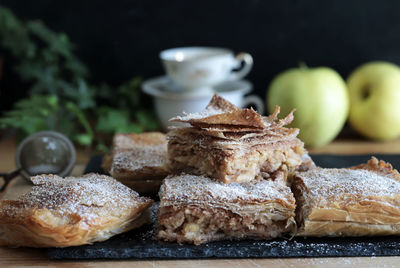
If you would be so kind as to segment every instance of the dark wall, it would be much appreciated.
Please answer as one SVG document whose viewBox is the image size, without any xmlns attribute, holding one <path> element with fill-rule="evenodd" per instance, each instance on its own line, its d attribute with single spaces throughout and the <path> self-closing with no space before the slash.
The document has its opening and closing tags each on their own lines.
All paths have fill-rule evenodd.
<svg viewBox="0 0 400 268">
<path fill-rule="evenodd" d="M 262 1 L 252 0 L 208 1 L 172 0 L 168 1 L 140 0 L 99 0 L 95 1 L 49 0 L 0 0 L 0 4 L 7 6 L 23 19 L 41 19 L 53 30 L 66 32 L 77 45 L 77 54 L 89 65 L 93 81 L 104 81 L 117 84 L 137 75 L 141 75 L 146 78 L 163 74 L 157 53 L 164 48 L 196 45 L 230 47 L 236 52 L 245 51 L 253 55 L 255 62 L 253 70 L 247 78 L 254 82 L 256 93 L 263 97 L 272 77 L 283 70 L 297 65 L 298 61 L 304 61 L 310 66 L 330 66 L 345 76 L 358 65 L 369 60 L 387 60 L 400 64 L 400 1 L 345 0 L 335 1 L 306 0 Z"/>
</svg>

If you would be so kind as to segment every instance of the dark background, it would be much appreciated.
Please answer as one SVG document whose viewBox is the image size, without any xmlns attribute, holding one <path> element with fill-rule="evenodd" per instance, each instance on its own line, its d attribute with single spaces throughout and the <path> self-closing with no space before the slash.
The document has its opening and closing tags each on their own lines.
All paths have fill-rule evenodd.
<svg viewBox="0 0 400 268">
<path fill-rule="evenodd" d="M 264 96 L 269 83 L 276 74 L 288 68 L 296 66 L 299 61 L 303 61 L 310 66 L 329 66 L 336 69 L 344 78 L 358 65 L 371 60 L 386 60 L 400 64 L 400 1 L 374 1 L 370 0 L 344 1 L 321 1 L 317 0 L 303 1 L 286 0 L 281 1 L 233 0 L 220 1 L 178 0 L 167 1 L 141 0 L 100 0 L 96 1 L 48 0 L 0 0 L 0 4 L 10 8 L 22 19 L 42 19 L 53 31 L 66 32 L 77 47 L 76 53 L 89 66 L 92 82 L 107 82 L 116 85 L 138 75 L 147 78 L 164 74 L 158 58 L 159 51 L 167 48 L 183 46 L 218 46 L 231 48 L 236 52 L 245 51 L 252 54 L 255 61 L 253 69 L 247 78 L 255 84 L 255 91 L 259 96 Z M 24 94 L 24 88 L 2 93 L 2 98 L 8 98 L 11 103 Z"/>
</svg>

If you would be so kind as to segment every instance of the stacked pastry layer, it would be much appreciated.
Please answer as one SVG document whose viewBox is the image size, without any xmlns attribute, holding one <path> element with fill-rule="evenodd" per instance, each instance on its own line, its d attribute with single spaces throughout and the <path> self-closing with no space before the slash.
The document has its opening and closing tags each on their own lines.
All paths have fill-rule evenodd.
<svg viewBox="0 0 400 268">
<path fill-rule="evenodd" d="M 167 241 L 187 242 L 197 244 L 215 240 L 251 238 L 269 239 L 281 236 L 294 230 L 295 200 L 289 188 L 284 182 L 301 164 L 305 151 L 302 142 L 297 138 L 298 130 L 283 127 L 292 121 L 293 117 L 292 113 L 282 120 L 277 121 L 278 107 L 273 115 L 264 118 L 252 109 L 240 109 L 215 94 L 209 104 L 203 112 L 174 118 L 172 120 L 191 124 L 190 127 L 177 128 L 168 134 L 168 164 L 171 171 L 177 175 L 171 175 L 164 180 L 159 193 L 160 198 L 158 238 Z"/>
<path fill-rule="evenodd" d="M 368 236 L 400 234 L 400 176 L 397 170 L 393 169 L 391 165 L 373 157 L 369 162 L 352 168 L 330 169 L 318 168 L 304 172 L 296 173 L 292 186 L 296 199 L 296 219 L 299 226 L 297 235 L 302 236 Z"/>
<path fill-rule="evenodd" d="M 165 134 L 157 132 L 149 132 L 140 134 L 123 134 L 119 133 L 115 134 L 113 141 L 113 152 L 109 161 L 108 167 L 109 172 L 114 178 L 131 188 L 140 193 L 157 193 L 162 180 L 168 175 L 167 164 L 167 140 Z M 107 161 L 102 164 L 107 166 Z"/>
<path fill-rule="evenodd" d="M 295 201 L 290 189 L 281 183 L 276 183 L 270 180 L 265 180 L 255 183 L 240 183 L 224 184 L 203 176 L 183 174 L 176 176 L 170 176 L 165 179 L 159 193 L 161 201 L 158 220 L 160 228 L 158 234 L 158 238 L 167 241 L 187 242 L 197 244 L 215 240 L 249 238 L 273 238 L 278 237 L 285 233 L 292 231 L 295 225 L 294 217 Z"/>
<path fill-rule="evenodd" d="M 225 183 L 240 182 L 249 182 L 257 179 L 274 177 L 276 172 L 282 171 L 287 175 L 292 173 L 302 162 L 302 157 L 305 153 L 303 142 L 297 138 L 299 130 L 292 128 L 285 128 L 284 125 L 289 124 L 293 119 L 292 113 L 278 122 L 277 117 L 279 110 L 278 106 L 272 115 L 264 118 L 252 109 L 240 109 L 220 97 L 215 95 L 203 112 L 174 118 L 170 121 L 189 123 L 192 126 L 175 129 L 168 134 L 168 156 L 170 169 L 174 172 L 187 172 L 192 174 L 203 175 Z"/>
</svg>

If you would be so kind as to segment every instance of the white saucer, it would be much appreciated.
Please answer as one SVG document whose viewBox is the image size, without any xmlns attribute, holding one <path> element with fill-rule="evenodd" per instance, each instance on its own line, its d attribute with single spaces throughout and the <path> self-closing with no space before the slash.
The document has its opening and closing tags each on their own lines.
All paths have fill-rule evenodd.
<svg viewBox="0 0 400 268">
<path fill-rule="evenodd" d="M 253 87 L 252 83 L 246 80 L 240 80 L 230 81 L 224 82 L 213 87 L 211 91 L 205 91 L 195 92 L 185 91 L 177 85 L 170 80 L 167 76 L 160 76 L 144 81 L 141 86 L 143 92 L 155 97 L 161 98 L 174 99 L 187 99 L 210 98 L 214 92 L 220 95 L 224 95 L 228 93 L 234 93 L 244 95 L 250 92 Z"/>
</svg>

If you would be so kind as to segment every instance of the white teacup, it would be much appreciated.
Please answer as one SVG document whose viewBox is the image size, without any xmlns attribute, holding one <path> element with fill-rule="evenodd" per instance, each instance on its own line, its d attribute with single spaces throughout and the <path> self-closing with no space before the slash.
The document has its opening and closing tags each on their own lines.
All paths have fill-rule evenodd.
<svg viewBox="0 0 400 268">
<path fill-rule="evenodd" d="M 231 50 L 222 48 L 204 47 L 183 47 L 164 50 L 159 54 L 167 74 L 175 83 L 182 87 L 184 91 L 200 91 L 204 93 L 209 93 L 213 91 L 212 87 L 222 82 L 241 79 L 249 73 L 253 64 L 253 60 L 250 54 L 246 53 L 240 53 L 235 56 Z"/>
<path fill-rule="evenodd" d="M 201 112 L 208 104 L 213 94 L 207 95 L 200 95 L 186 94 L 179 92 L 172 92 L 167 90 L 172 86 L 170 80 L 166 77 L 160 77 L 145 81 L 142 85 L 142 88 L 144 92 L 152 96 L 156 113 L 158 118 L 161 123 L 164 130 L 167 130 L 168 126 L 181 125 L 178 123 L 169 122 L 169 119 L 178 115 L 182 115 L 184 113 L 182 112 L 191 113 Z M 260 97 L 253 95 L 244 96 L 252 90 L 252 84 L 245 80 L 234 81 L 223 83 L 215 87 L 217 94 L 239 107 L 246 107 L 252 104 L 258 112 L 262 114 L 264 110 L 264 103 Z"/>
</svg>

